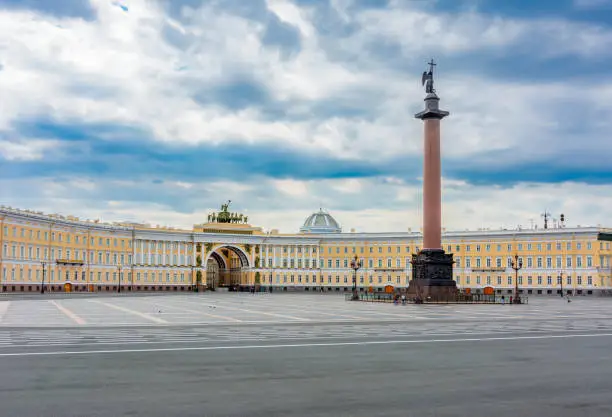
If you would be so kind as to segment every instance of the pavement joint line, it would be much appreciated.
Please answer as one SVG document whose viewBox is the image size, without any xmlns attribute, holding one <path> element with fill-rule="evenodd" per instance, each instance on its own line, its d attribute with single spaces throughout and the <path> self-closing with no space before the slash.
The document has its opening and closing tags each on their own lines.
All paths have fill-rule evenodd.
<svg viewBox="0 0 612 417">
<path fill-rule="evenodd" d="M 451 343 L 476 342 L 503 341 L 530 340 L 562 339 L 579 338 L 611 337 L 612 333 L 605 333 L 601 334 L 548 335 L 528 336 L 515 336 L 467 338 L 427 339 L 405 340 L 388 340 L 366 341 L 344 342 L 338 341 L 328 342 L 278 344 L 242 345 L 230 345 L 183 347 L 160 348 L 125 349 L 105 350 L 76 350 L 70 351 L 66 350 L 58 351 L 36 352 L 22 352 L 0 353 L 0 357 L 54 356 L 79 355 L 87 355 L 131 353 L 170 352 L 193 351 L 235 350 L 256 349 L 295 348 L 357 346 L 403 344 Z"/>
<path fill-rule="evenodd" d="M 86 321 L 73 312 L 67 308 L 58 303 L 54 300 L 49 300 L 50 304 L 54 305 L 57 309 L 77 324 L 80 325 L 85 325 Z"/>
<path fill-rule="evenodd" d="M 114 309 L 132 314 L 136 315 L 159 324 L 164 324 L 168 323 L 167 321 L 156 317 L 151 316 L 151 315 L 134 310 L 124 307 L 109 303 L 104 302 L 97 300 L 88 300 L 91 302 L 97 303 Z"/>
<path fill-rule="evenodd" d="M 174 309 L 190 313 L 193 313 L 220 319 L 237 323 L 241 323 L 245 320 L 241 320 L 231 317 L 222 316 L 203 312 L 204 311 L 176 307 L 172 307 L 166 306 L 167 308 Z"/>
<path fill-rule="evenodd" d="M 230 309 L 241 311 L 258 314 L 270 316 L 283 318 L 287 318 L 298 321 L 306 321 L 306 322 L 310 321 L 309 319 L 293 316 L 280 314 L 270 313 L 254 310 L 245 309 L 237 307 L 232 306 L 220 305 L 214 304 L 215 307 Z M 208 306 L 214 305 L 209 303 Z M 189 303 L 192 304 L 194 303 Z M 201 305 L 203 304 L 198 304 Z"/>
</svg>

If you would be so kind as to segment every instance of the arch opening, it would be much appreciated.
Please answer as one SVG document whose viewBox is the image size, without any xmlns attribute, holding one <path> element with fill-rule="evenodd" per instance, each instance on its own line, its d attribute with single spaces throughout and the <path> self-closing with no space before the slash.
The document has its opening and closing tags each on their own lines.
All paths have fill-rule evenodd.
<svg viewBox="0 0 612 417">
<path fill-rule="evenodd" d="M 231 291 L 237 291 L 241 285 L 247 282 L 247 270 L 249 267 L 249 262 L 247 254 L 239 247 L 228 245 L 220 245 L 212 249 L 206 260 L 206 284 L 208 289 L 212 290 L 223 289 L 227 289 Z"/>
</svg>

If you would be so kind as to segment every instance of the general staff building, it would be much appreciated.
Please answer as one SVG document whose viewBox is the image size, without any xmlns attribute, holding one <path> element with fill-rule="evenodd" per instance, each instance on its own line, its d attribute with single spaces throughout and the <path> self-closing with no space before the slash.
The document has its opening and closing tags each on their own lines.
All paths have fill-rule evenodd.
<svg viewBox="0 0 612 417">
<path fill-rule="evenodd" d="M 178 291 L 256 288 L 277 291 L 350 291 L 355 277 L 359 291 L 382 291 L 389 288 L 407 288 L 412 272 L 410 257 L 420 249 L 422 236 L 419 232 L 345 233 L 329 213 L 321 210 L 308 217 L 298 234 L 281 234 L 274 230 L 267 232 L 248 224 L 245 216 L 229 213 L 225 205 L 221 212 L 210 215 L 208 222 L 194 226 L 192 231 L 130 223 L 105 223 L 6 207 L 0 208 L 0 289 L 4 292 L 23 292 L 40 291 L 43 285 L 47 291 Z M 521 294 L 565 294 L 588 295 L 606 293 L 612 289 L 611 239 L 612 230 L 599 227 L 562 228 L 443 232 L 443 246 L 446 251 L 454 254 L 453 275 L 460 289 L 476 291 L 492 286 L 499 295 L 513 292 L 517 279 Z M 517 272 L 511 268 L 515 254 L 521 259 L 523 267 Z M 355 259 L 361 261 L 359 270 L 353 269 Z"/>
</svg>

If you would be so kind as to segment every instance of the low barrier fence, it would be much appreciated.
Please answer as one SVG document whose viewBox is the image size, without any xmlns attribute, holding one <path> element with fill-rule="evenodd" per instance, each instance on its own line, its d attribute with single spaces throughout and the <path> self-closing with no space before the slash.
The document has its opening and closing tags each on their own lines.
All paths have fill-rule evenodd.
<svg viewBox="0 0 612 417">
<path fill-rule="evenodd" d="M 512 297 L 497 295 L 471 294 L 457 293 L 454 298 L 449 299 L 446 297 L 438 299 L 434 297 L 429 297 L 419 300 L 419 303 L 428 304 L 428 303 L 443 304 L 508 304 L 514 301 Z M 395 303 L 402 303 L 401 295 L 396 293 L 382 293 L 375 292 L 371 293 L 359 293 L 359 301 L 370 302 Z M 415 298 L 406 297 L 405 301 L 412 304 L 418 302 Z M 348 301 L 353 300 L 353 294 L 346 294 L 344 299 Z M 528 297 L 521 297 L 520 299 L 522 304 L 528 304 Z"/>
</svg>

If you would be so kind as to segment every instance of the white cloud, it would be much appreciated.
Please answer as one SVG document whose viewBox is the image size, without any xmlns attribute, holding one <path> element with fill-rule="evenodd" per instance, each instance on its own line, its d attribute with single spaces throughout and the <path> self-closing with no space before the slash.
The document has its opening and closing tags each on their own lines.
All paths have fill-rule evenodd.
<svg viewBox="0 0 612 417">
<path fill-rule="evenodd" d="M 61 141 L 50 141 L 33 139 L 25 140 L 21 139 L 15 140 L 4 140 L 0 139 L 0 157 L 10 161 L 28 161 L 39 160 L 44 157 L 45 152 L 56 151 L 58 147 L 62 146 Z"/>
<path fill-rule="evenodd" d="M 91 22 L 45 16 L 29 11 L 0 10 L 0 47 L 3 51 L 0 88 L 7 99 L 0 102 L 0 131 L 9 131 L 16 120 L 38 116 L 63 121 L 77 120 L 92 123 L 120 123 L 149 130 L 156 136 L 150 139 L 180 146 L 240 140 L 246 143 L 291 146 L 337 157 L 374 161 L 403 154 L 419 156 L 422 148 L 422 124 L 412 116 L 422 105 L 423 92 L 419 84 L 420 73 L 399 72 L 371 53 L 379 41 L 398 43 L 400 56 L 410 65 L 430 51 L 442 56 L 437 83 L 442 107 L 452 112 L 443 123 L 444 158 L 462 158 L 468 164 L 486 158 L 500 166 L 506 161 L 558 155 L 578 160 L 580 149 L 597 149 L 596 157 L 603 161 L 612 151 L 612 142 L 603 139 L 609 136 L 612 84 L 604 79 L 593 83 L 557 81 L 508 81 L 455 71 L 443 62 L 471 52 L 500 53 L 526 47 L 536 61 L 568 54 L 584 61 L 595 56 L 611 56 L 612 32 L 607 28 L 557 19 L 508 19 L 471 12 L 456 14 L 435 13 L 407 3 L 388 9 L 351 12 L 349 0 L 333 0 L 343 22 L 357 24 L 358 31 L 338 38 L 317 33 L 315 15 L 309 8 L 300 8 L 285 0 L 271 0 L 267 3 L 280 20 L 299 29 L 303 39 L 301 51 L 287 60 L 261 42 L 264 25 L 209 6 L 187 10 L 180 21 L 167 17 L 159 2 L 131 1 L 127 13 L 105 0 L 94 0 L 99 19 Z M 86 215 L 137 219 L 186 226 L 202 221 L 203 216 L 229 195 L 242 209 L 249 209 L 253 223 L 293 232 L 310 212 L 323 203 L 346 227 L 369 231 L 417 229 L 420 221 L 420 189 L 399 179 L 312 180 L 248 178 L 243 182 L 209 182 L 197 212 L 179 213 L 166 204 L 112 200 L 118 205 L 102 210 L 84 200 L 73 200 L 65 185 L 45 181 L 39 197 L 25 198 L 22 188 L 3 189 L 0 197 L 47 211 L 65 211 L 65 207 L 77 207 Z M 578 184 L 516 186 L 512 190 L 445 181 L 445 224 L 452 228 L 526 224 L 533 211 L 556 206 L 584 224 L 609 219 L 609 187 Z M 262 84 L 291 116 L 274 118 L 258 107 L 232 111 L 214 102 L 197 102 L 193 97 L 233 79 L 247 76 Z M 35 160 L 58 148 L 59 143 L 12 137 L 0 142 L 0 155 L 7 160 Z M 326 115 L 312 104 L 339 103 L 363 111 L 367 117 Z M 172 183 L 175 188 L 194 194 L 203 185 L 196 178 Z M 173 45 L 163 34 L 168 27 L 185 39 L 182 46 Z M 95 193 L 99 184 L 86 181 L 77 187 Z M 564 133 L 575 129 L 574 122 L 581 124 L 582 135 Z M 592 154 L 583 157 L 590 164 Z"/>
<path fill-rule="evenodd" d="M 232 200 L 231 210 L 247 214 L 250 224 L 287 233 L 296 233 L 307 216 L 321 207 L 328 210 L 347 232 L 353 229 L 363 232 L 374 232 L 420 230 L 422 219 L 422 198 L 420 186 L 371 179 L 360 181 L 361 191 L 357 193 L 338 193 L 337 188 L 346 187 L 346 180 L 277 181 L 271 180 L 254 180 L 241 182 L 217 182 L 205 192 L 200 184 L 188 189 L 172 190 L 177 187 L 172 182 L 160 188 L 149 188 L 148 184 L 133 183 L 122 191 L 117 182 L 109 183 L 56 182 L 35 179 L 31 180 L 0 180 L 0 187 L 3 191 L 0 203 L 17 207 L 107 221 L 133 221 L 190 229 L 192 225 L 204 222 L 207 215 L 228 199 Z M 569 226 L 605 224 L 612 215 L 612 185 L 592 185 L 581 183 L 540 184 L 522 183 L 509 188 L 471 185 L 460 181 L 444 181 L 443 200 L 443 226 L 449 230 L 515 228 L 519 225 L 528 228 L 532 219 L 541 225 L 540 214 L 546 209 L 557 219 L 562 212 L 567 216 Z M 141 199 L 137 201 L 130 190 L 139 190 Z M 22 189 L 30 189 L 32 193 L 22 194 Z M 183 210 L 187 203 L 192 208 Z"/>
</svg>

